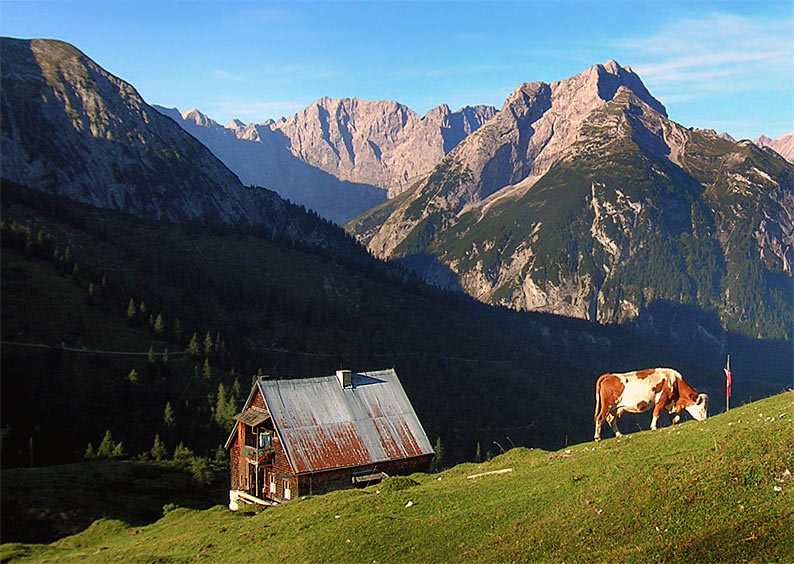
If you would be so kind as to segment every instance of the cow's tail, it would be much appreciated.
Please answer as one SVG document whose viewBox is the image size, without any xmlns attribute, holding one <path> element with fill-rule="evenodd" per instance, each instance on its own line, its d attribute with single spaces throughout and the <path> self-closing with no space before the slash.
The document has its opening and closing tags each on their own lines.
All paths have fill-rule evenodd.
<svg viewBox="0 0 794 564">
<path fill-rule="evenodd" d="M 601 388 L 603 377 L 599 377 L 596 383 L 595 390 L 595 405 L 594 422 L 597 423 L 598 419 L 601 409 Z"/>
</svg>

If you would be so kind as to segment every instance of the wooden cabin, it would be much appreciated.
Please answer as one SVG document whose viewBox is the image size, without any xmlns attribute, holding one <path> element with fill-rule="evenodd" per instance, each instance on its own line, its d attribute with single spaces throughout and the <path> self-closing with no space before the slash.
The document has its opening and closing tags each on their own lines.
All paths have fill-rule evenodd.
<svg viewBox="0 0 794 564">
<path fill-rule="evenodd" d="M 274 504 L 305 496 L 368 484 L 388 476 L 427 471 L 434 451 L 394 370 L 356 373 L 342 369 L 330 377 L 284 380 L 259 379 L 255 384 L 226 443 L 231 462 L 230 509 L 235 510 L 243 503 Z"/>
</svg>

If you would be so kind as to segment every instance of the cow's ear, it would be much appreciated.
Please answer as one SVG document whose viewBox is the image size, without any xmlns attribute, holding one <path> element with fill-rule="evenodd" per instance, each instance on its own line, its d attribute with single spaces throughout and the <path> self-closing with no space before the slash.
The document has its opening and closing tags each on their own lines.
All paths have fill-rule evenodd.
<svg viewBox="0 0 794 564">
<path fill-rule="evenodd" d="M 707 398 L 703 395 L 705 394 L 699 394 L 697 397 L 697 402 L 695 402 L 699 405 L 704 403 L 706 399 Z"/>
</svg>

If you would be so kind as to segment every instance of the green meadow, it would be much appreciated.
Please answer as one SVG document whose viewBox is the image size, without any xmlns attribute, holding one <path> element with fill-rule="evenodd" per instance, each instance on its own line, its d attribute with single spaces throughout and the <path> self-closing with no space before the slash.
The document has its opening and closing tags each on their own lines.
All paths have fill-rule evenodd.
<svg viewBox="0 0 794 564">
<path fill-rule="evenodd" d="M 206 510 L 176 508 L 148 526 L 101 518 L 83 531 L 50 544 L 3 544 L 1 560 L 17 562 L 322 562 L 385 563 L 410 562 L 794 562 L 794 392 L 790 391 L 731 410 L 701 423 L 691 421 L 652 432 L 644 431 L 595 443 L 583 443 L 555 452 L 517 447 L 481 464 L 465 463 L 440 473 L 391 478 L 376 486 L 300 499 L 271 509 L 233 513 L 219 505 Z"/>
</svg>

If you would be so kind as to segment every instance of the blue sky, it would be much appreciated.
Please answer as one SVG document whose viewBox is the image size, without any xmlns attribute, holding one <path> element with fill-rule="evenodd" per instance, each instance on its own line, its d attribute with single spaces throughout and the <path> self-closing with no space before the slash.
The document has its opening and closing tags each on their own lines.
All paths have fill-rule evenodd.
<svg viewBox="0 0 794 564">
<path fill-rule="evenodd" d="M 106 69 L 133 84 L 148 102 L 187 110 L 195 107 L 222 124 L 235 117 L 249 123 L 291 114 L 323 96 L 398 100 L 421 114 L 444 102 L 454 109 L 480 103 L 498 106 L 521 81 L 558 81 L 611 58 L 637 71 L 651 92 L 664 103 L 671 118 L 684 125 L 727 131 L 737 138 L 754 138 L 763 133 L 774 138 L 794 129 L 794 0 L 776 1 L 621 0 L 499 1 L 332 1 L 252 2 L 81 0 L 0 0 L 0 32 L 3 36 L 56 38 L 72 43 Z"/>
</svg>

